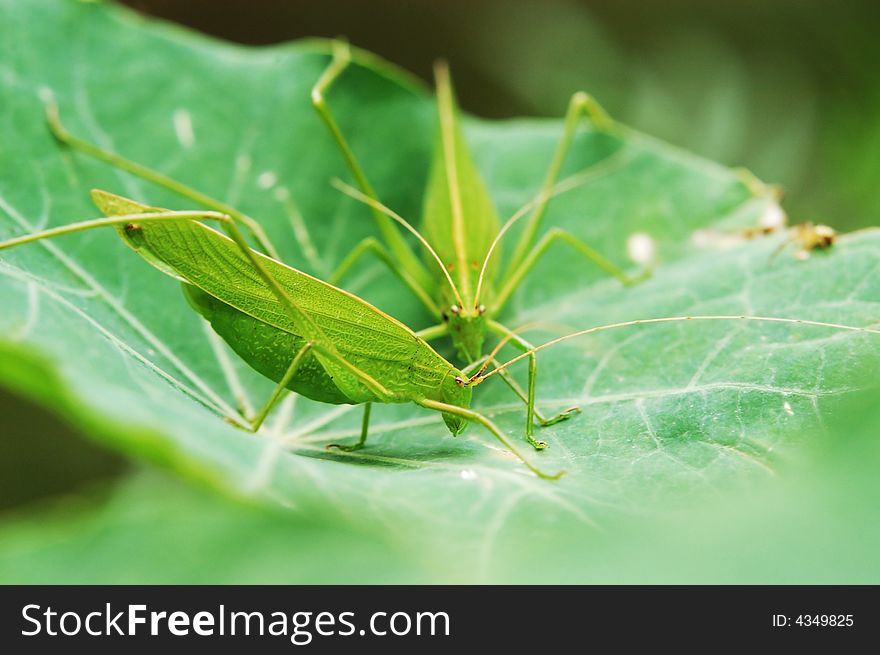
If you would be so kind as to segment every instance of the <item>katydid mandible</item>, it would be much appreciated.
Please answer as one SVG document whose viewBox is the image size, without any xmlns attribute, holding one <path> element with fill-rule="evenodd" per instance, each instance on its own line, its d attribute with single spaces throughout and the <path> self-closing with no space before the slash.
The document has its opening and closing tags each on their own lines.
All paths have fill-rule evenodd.
<svg viewBox="0 0 880 655">
<path fill-rule="evenodd" d="M 491 198 L 469 152 L 461 127 L 448 69 L 442 62 L 435 67 L 437 108 L 439 128 L 425 196 L 421 231 L 433 252 L 437 253 L 445 270 L 430 265 L 427 271 L 389 218 L 402 219 L 381 203 L 329 107 L 326 95 L 352 59 L 346 42 L 338 41 L 334 43 L 332 61 L 312 90 L 312 101 L 344 157 L 361 192 L 342 189 L 369 206 L 386 246 L 369 237 L 351 252 L 330 281 L 337 285 L 358 259 L 369 252 L 379 257 L 414 293 L 440 323 L 418 333 L 427 340 L 450 336 L 461 361 L 470 365 L 481 359 L 487 330 L 525 352 L 533 346 L 522 337 L 496 320 L 520 283 L 555 243 L 562 242 L 625 284 L 632 284 L 644 276 L 631 277 L 573 234 L 554 227 L 540 239 L 536 237 L 581 118 L 586 117 L 598 129 L 611 130 L 613 122 L 590 96 L 580 91 L 572 96 L 560 139 L 536 200 L 514 214 L 502 227 Z M 547 419 L 535 406 L 537 358 L 531 354 L 527 393 L 505 372 L 501 376 L 526 405 L 526 438 L 537 450 L 548 444 L 533 437 L 533 423 L 546 426 L 571 417 L 578 407 Z M 500 239 L 517 220 L 527 221 L 515 250 L 499 277 Z M 611 155 L 606 162 L 597 163 L 594 175 L 600 175 L 620 164 L 619 155 Z"/>
</svg>

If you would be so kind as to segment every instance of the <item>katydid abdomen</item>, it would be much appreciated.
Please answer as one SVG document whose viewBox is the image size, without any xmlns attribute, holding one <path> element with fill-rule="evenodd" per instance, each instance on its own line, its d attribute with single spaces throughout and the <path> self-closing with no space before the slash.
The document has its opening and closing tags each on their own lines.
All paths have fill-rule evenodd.
<svg viewBox="0 0 880 655">
<path fill-rule="evenodd" d="M 304 346 L 307 341 L 303 337 L 274 327 L 243 312 L 191 284 L 183 284 L 184 293 L 194 309 L 208 321 L 214 330 L 235 352 L 246 363 L 265 377 L 276 382 L 280 381 L 289 365 L 292 355 Z M 414 392 L 428 398 L 442 400 L 435 391 L 442 387 L 446 373 L 458 374 L 450 365 L 450 370 L 438 373 L 438 367 L 412 351 L 402 356 L 389 357 L 380 361 L 375 356 L 344 347 L 337 348 L 350 361 L 364 368 L 369 360 L 378 361 L 388 375 L 382 378 L 383 386 L 397 392 L 392 402 L 405 402 L 411 400 Z M 356 398 L 349 397 L 335 384 L 333 376 L 321 363 L 319 357 L 309 352 L 295 377 L 287 386 L 290 390 L 317 401 L 332 404 L 354 404 L 378 399 L 371 394 Z M 340 336 L 325 328 L 325 332 L 331 340 Z"/>
<path fill-rule="evenodd" d="M 299 351 L 307 342 L 303 337 L 280 330 L 237 310 L 197 287 L 187 283 L 182 283 L 184 294 L 193 308 L 209 322 L 213 329 L 241 359 L 263 376 L 276 382 L 280 382 L 290 364 L 291 354 Z M 352 402 L 335 384 L 313 353 L 308 353 L 295 376 L 286 386 L 290 390 L 317 401 L 330 404 L 348 404 Z"/>
<path fill-rule="evenodd" d="M 482 298 L 477 297 L 478 284 L 484 259 L 500 228 L 497 212 L 485 184 L 470 155 L 458 118 L 458 111 L 446 66 L 437 66 L 438 131 L 436 147 L 424 201 L 422 228 L 427 239 L 436 252 L 454 282 L 452 289 L 442 272 L 430 266 L 436 283 L 435 296 L 459 357 L 466 363 L 474 362 L 482 355 L 486 329 L 485 312 L 494 291 L 492 284 L 497 256 L 485 272 L 486 281 L 482 288 Z"/>
</svg>

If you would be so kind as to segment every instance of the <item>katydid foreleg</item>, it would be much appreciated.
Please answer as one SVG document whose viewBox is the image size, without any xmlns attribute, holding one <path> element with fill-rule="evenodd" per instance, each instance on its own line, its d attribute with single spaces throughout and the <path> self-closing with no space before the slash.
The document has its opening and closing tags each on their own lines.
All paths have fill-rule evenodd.
<svg viewBox="0 0 880 655">
<path fill-rule="evenodd" d="M 502 371 L 501 378 L 523 402 L 527 408 L 526 429 L 526 440 L 537 449 L 547 448 L 546 442 L 534 438 L 533 425 L 536 421 L 539 426 L 546 427 L 568 419 L 575 413 L 580 412 L 579 408 L 571 408 L 553 417 L 547 418 L 535 407 L 535 393 L 537 369 L 537 357 L 532 355 L 529 370 L 528 394 L 527 395 L 509 373 Z M 431 246 L 411 225 L 408 221 L 379 201 L 338 181 L 334 184 L 345 193 L 364 203 L 405 227 L 416 235 L 430 254 L 442 265 L 438 256 Z M 486 256 L 483 269 L 494 251 L 494 247 L 507 229 L 512 225 L 532 207 L 541 202 L 544 196 L 563 192 L 575 187 L 593 175 L 596 171 L 589 171 L 566 179 L 551 189 L 541 192 L 538 197 L 518 210 L 499 233 Z M 490 319 L 485 323 L 491 331 L 504 338 L 504 342 L 510 341 L 521 350 L 527 350 L 533 346 L 501 324 Z M 419 336 L 428 341 L 451 335 L 452 325 L 447 321 L 420 331 Z M 469 368 L 484 360 L 480 355 L 469 351 L 467 354 L 470 361 Z M 478 294 L 482 286 L 482 276 L 476 290 Z M 450 279 L 450 285 L 454 290 L 454 285 Z M 457 307 L 462 307 L 460 299 Z M 381 244 L 375 244 L 381 250 Z M 449 278 L 448 271 L 443 272 Z"/>
<path fill-rule="evenodd" d="M 339 43 L 334 46 L 333 59 L 313 89 L 312 101 L 340 150 L 361 190 L 359 193 L 342 185 L 337 185 L 345 192 L 368 205 L 384 238 L 398 258 L 397 267 L 391 259 L 391 255 L 375 240 L 366 240 L 356 247 L 343 262 L 330 281 L 337 282 L 346 274 L 356 260 L 368 251 L 374 252 L 397 276 L 405 279 L 408 285 L 433 315 L 439 317 L 440 313 L 435 302 L 409 271 L 419 269 L 418 275 L 422 274 L 422 266 L 414 267 L 409 264 L 410 252 L 405 243 L 400 241 L 400 236 L 389 218 L 407 226 L 407 222 L 379 201 L 362 168 L 326 103 L 326 94 L 350 63 L 350 54 L 347 44 Z M 509 374 L 503 374 L 503 379 L 527 406 L 527 438 L 535 447 L 542 448 L 545 444 L 534 439 L 532 423 L 535 417 L 534 398 L 534 385 L 530 374 L 531 401 Z M 428 341 L 450 335 L 449 322 L 444 322 L 418 333 Z M 544 426 L 568 417 L 568 413 L 548 420 L 538 413 L 540 424 Z M 480 353 L 467 353 L 471 364 L 479 357 Z M 465 309 L 460 299 L 454 307 Z M 439 264 L 448 280 L 442 260 Z M 426 247 L 434 254 L 430 244 L 425 243 Z M 455 289 L 454 283 L 449 279 L 450 286 Z M 550 188 L 546 188 L 544 193 L 550 193 Z M 548 185 L 553 186 L 555 178 Z"/>
<path fill-rule="evenodd" d="M 407 328 L 360 299 L 248 249 L 232 223 L 232 244 L 226 245 L 220 236 L 212 236 L 212 231 L 194 224 L 177 237 L 184 252 L 194 252 L 197 245 L 206 251 L 205 260 L 194 261 L 178 252 L 173 240 L 163 234 L 142 244 L 143 253 L 158 258 L 180 275 L 237 312 L 248 311 L 251 319 L 278 322 L 278 304 L 291 321 L 291 328 L 310 341 L 306 345 L 316 351 L 327 371 L 323 384 L 336 386 L 342 394 L 341 403 L 412 402 L 433 409 L 452 407 L 448 412 L 440 409 L 453 435 L 461 431 L 465 421 L 474 421 L 485 426 L 493 435 L 519 457 L 523 456 L 491 421 L 469 408 L 470 394 L 463 374 L 448 363 Z M 354 448 L 361 447 L 366 440 L 370 409 L 365 407 L 361 438 Z M 260 294 L 258 280 L 272 291 L 271 295 L 254 304 Z M 254 269 L 259 277 L 242 276 L 244 262 Z M 291 380 L 298 367 L 296 361 L 288 370 L 281 382 Z M 543 477 L 549 477 L 523 458 L 528 467 Z M 342 372 L 354 375 L 354 384 L 346 382 Z M 103 203 L 105 211 L 119 208 L 118 204 Z M 327 315 L 327 307 L 334 307 L 334 311 Z M 238 264 L 231 255 L 237 251 Z M 295 289 L 297 301 L 290 297 Z M 310 314 L 302 308 L 311 306 Z M 387 359 L 396 352 L 397 358 Z"/>
<path fill-rule="evenodd" d="M 376 242 L 360 246 L 345 261 L 334 281 L 349 270 L 352 262 L 366 252 L 373 252 L 393 270 L 390 258 L 395 257 L 398 277 L 409 277 L 408 284 L 433 315 L 442 317 L 443 322 L 422 332 L 426 339 L 450 336 L 462 361 L 473 362 L 481 357 L 487 324 L 497 315 L 521 281 L 551 245 L 561 240 L 625 284 L 635 281 L 599 253 L 569 233 L 555 228 L 534 247 L 533 240 L 550 197 L 580 184 L 588 179 L 614 169 L 622 158 L 616 152 L 589 173 L 557 185 L 558 175 L 582 117 L 587 116 L 599 129 L 610 129 L 612 122 L 591 97 L 577 93 L 570 104 L 563 133 L 546 174 L 538 197 L 514 216 L 529 217 L 520 249 L 522 264 L 511 268 L 499 295 L 495 293 L 494 269 L 489 259 L 503 231 L 498 228 L 497 215 L 486 188 L 470 156 L 459 119 L 448 69 L 442 62 L 435 69 L 437 85 L 438 138 L 425 195 L 423 220 L 424 236 L 414 230 L 410 224 L 380 202 L 365 173 L 328 106 L 326 94 L 350 63 L 351 57 L 347 44 L 335 43 L 331 62 L 312 90 L 312 100 L 360 188 L 359 192 L 339 182 L 337 187 L 369 206 L 387 247 L 385 252 Z M 538 449 L 546 444 L 533 438 L 533 424 L 548 425 L 571 416 L 570 411 L 548 419 L 534 409 L 534 377 L 537 367 L 535 358 L 530 366 L 529 393 L 524 392 L 510 375 L 501 376 L 527 408 L 527 440 Z M 425 283 L 423 265 L 411 266 L 412 253 L 389 218 L 415 233 L 438 263 Z M 517 347 L 527 348 L 522 342 L 516 342 Z"/>
<path fill-rule="evenodd" d="M 176 220 L 201 218 L 221 222 L 245 254 L 252 259 L 243 237 L 234 226 L 235 221 L 248 228 L 265 251 L 276 258 L 277 252 L 258 223 L 234 208 L 156 171 L 73 135 L 62 125 L 56 104 L 47 104 L 47 118 L 50 130 L 58 141 L 71 148 L 180 195 L 211 209 L 207 212 L 191 212 L 137 213 L 61 228 L 51 233 L 43 233 L 42 237 L 55 236 L 102 225 L 123 225 L 128 221 L 150 222 L 163 219 Z M 377 256 L 418 296 L 432 314 L 439 317 L 439 310 L 414 276 L 419 275 L 419 266 L 403 267 L 392 261 L 390 255 L 377 240 L 369 238 L 360 243 L 340 265 L 332 278 L 333 282 L 342 277 L 360 257 L 369 252 Z M 252 418 L 244 417 L 244 423 L 234 416 L 225 417 L 234 424 L 256 432 L 282 395 L 285 388 L 295 374 L 313 344 L 309 341 L 294 357 L 288 369 L 261 410 Z M 291 305 L 283 291 L 269 278 L 265 280 L 284 304 Z M 361 438 L 356 447 L 362 446 L 365 441 L 370 412 L 368 403 L 364 416 Z M 398 258 L 408 259 L 402 253 L 402 248 L 408 248 L 404 242 L 397 243 L 385 234 L 395 247 L 395 253 Z M 319 111 L 323 106 L 320 81 L 313 96 Z M 332 71 L 322 79 L 327 88 L 336 76 Z M 372 192 L 364 175 L 359 175 L 358 180 L 367 191 Z M 28 237 L 8 242 L 6 246 L 16 245 L 32 240 Z M 329 112 L 322 111 L 322 116 L 331 126 L 335 123 Z M 337 128 L 334 133 L 340 138 L 343 151 L 349 151 Z M 357 162 L 352 159 L 353 167 L 358 168 Z M 258 269 L 258 262 L 253 262 Z"/>
<path fill-rule="evenodd" d="M 534 346 L 513 331 L 495 321 L 489 321 L 488 328 L 502 338 L 502 344 L 508 342 L 520 350 L 529 354 L 529 359 L 527 395 L 525 394 L 506 369 L 499 372 L 501 376 L 521 399 L 526 403 L 527 412 L 525 430 L 527 440 L 537 449 L 542 449 L 547 446 L 546 442 L 534 438 L 533 427 L 536 420 L 541 427 L 547 427 L 568 419 L 574 414 L 581 411 L 579 407 L 571 407 L 550 418 L 546 418 L 539 410 L 536 404 L 537 364 L 537 355 L 532 351 Z M 496 364 L 494 356 L 490 356 L 490 362 Z"/>
<path fill-rule="evenodd" d="M 537 370 L 537 357 L 535 356 L 530 360 L 528 384 L 528 392 L 524 391 L 520 385 L 508 371 L 504 370 L 500 372 L 501 378 L 514 393 L 524 404 L 526 408 L 526 425 L 525 432 L 527 441 L 538 450 L 545 449 L 548 443 L 534 438 L 533 426 L 547 427 L 568 419 L 571 415 L 580 411 L 577 407 L 570 408 L 552 417 L 546 418 L 535 403 L 535 397 Z M 495 321 L 491 321 L 488 326 L 491 331 L 504 338 L 505 343 L 509 341 L 520 350 L 525 351 L 533 346 L 510 330 Z M 449 335 L 448 324 L 444 323 L 417 332 L 419 336 L 429 342 Z M 464 374 L 478 369 L 488 363 L 499 365 L 492 355 L 487 355 L 475 359 L 463 369 Z"/>
<path fill-rule="evenodd" d="M 542 479 L 553 480 L 559 479 L 563 475 L 564 470 L 552 475 L 543 472 L 530 463 L 523 453 L 512 443 L 505 433 L 486 416 L 474 410 L 428 399 L 424 399 L 416 403 L 427 408 L 461 417 L 467 420 L 478 423 L 484 427 L 510 451 L 520 459 L 528 468 Z"/>
</svg>

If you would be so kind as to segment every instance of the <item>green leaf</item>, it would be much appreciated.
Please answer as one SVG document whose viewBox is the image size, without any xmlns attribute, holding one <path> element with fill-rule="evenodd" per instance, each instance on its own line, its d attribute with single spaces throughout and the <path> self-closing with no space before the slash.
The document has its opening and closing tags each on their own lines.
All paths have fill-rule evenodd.
<svg viewBox="0 0 880 655">
<path fill-rule="evenodd" d="M 314 516 L 304 520 L 287 512 L 243 505 L 192 490 L 157 476 L 138 476 L 99 502 L 68 501 L 29 515 L 11 517 L 0 529 L 0 579 L 5 583 L 351 583 L 447 583 L 479 579 L 525 583 L 663 583 L 863 584 L 880 582 L 876 553 L 880 543 L 880 489 L 875 478 L 880 459 L 877 389 L 836 405 L 831 440 L 808 450 L 797 471 L 789 471 L 785 479 L 766 479 L 722 504 L 714 494 L 694 500 L 693 507 L 671 515 L 621 516 L 600 532 L 582 524 L 514 539 L 478 558 L 449 557 L 449 544 L 439 538 L 423 549 L 413 549 L 378 525 L 355 532 L 348 525 Z"/>
<path fill-rule="evenodd" d="M 392 545 L 377 532 L 353 531 L 351 527 L 317 519 L 293 522 L 286 511 L 242 504 L 192 489 L 158 476 L 141 475 L 115 489 L 99 501 L 79 499 L 41 508 L 38 517 L 12 517 L 0 530 L 0 579 L 6 584 L 110 583 L 251 584 L 260 581 L 269 584 L 347 583 L 355 579 L 389 583 L 411 583 L 428 580 L 418 558 L 402 553 L 393 559 L 387 557 Z"/>
<path fill-rule="evenodd" d="M 878 364 L 876 336 L 803 326 L 736 322 L 686 322 L 605 332 L 547 350 L 540 357 L 539 403 L 549 411 L 579 404 L 584 414 L 540 433 L 552 446 L 532 458 L 547 470 L 568 469 L 560 483 L 540 482 L 475 426 L 453 441 L 439 416 L 411 406 L 376 406 L 368 449 L 346 455 L 327 453 L 325 443 L 357 438 L 360 410 L 326 406 L 295 398 L 256 436 L 236 430 L 221 420 L 236 404 L 232 370 L 253 404 L 261 402 L 272 386 L 235 360 L 186 303 L 177 284 L 139 259 L 107 229 L 0 253 L 0 383 L 51 409 L 116 449 L 324 524 L 343 535 L 380 533 L 400 551 L 444 555 L 461 564 L 460 580 L 514 578 L 493 553 L 508 547 L 533 554 L 574 533 L 582 538 L 624 516 L 658 513 L 710 493 L 722 497 L 773 475 L 821 425 L 826 402 L 857 387 L 854 372 Z M 329 60 L 329 45 L 318 41 L 255 50 L 236 47 L 142 20 L 119 8 L 62 0 L 0 1 L 0 239 L 95 216 L 87 190 L 101 187 L 158 207 L 193 208 L 186 201 L 57 146 L 45 127 L 41 97 L 54 96 L 69 130 L 181 180 L 254 216 L 263 224 L 286 262 L 317 276 L 325 277 L 357 241 L 376 230 L 366 208 L 330 188 L 332 177 L 347 178 L 343 161 L 310 105 L 309 90 Z M 780 212 L 772 200 L 736 173 L 639 134 L 616 137 L 586 131 L 577 142 L 564 172 L 575 172 L 626 146 L 633 154 L 624 167 L 553 201 L 544 224 L 565 227 L 624 267 L 629 236 L 645 232 L 654 240 L 661 263 L 650 281 L 628 290 L 561 251 L 532 272 L 502 319 L 512 327 L 537 320 L 557 331 L 634 319 L 689 314 L 757 314 L 865 325 L 877 321 L 880 289 L 876 272 L 880 235 L 872 230 L 843 238 L 829 251 L 797 261 L 790 250 L 770 259 L 782 236 L 752 240 L 736 239 L 734 230 Z M 419 214 L 432 153 L 434 104 L 429 92 L 386 64 L 360 52 L 328 100 L 384 203 L 413 219 Z M 537 193 L 561 128 L 561 121 L 482 122 L 467 118 L 464 132 L 502 218 Z M 418 330 L 430 323 L 418 301 L 378 265 L 364 265 L 346 287 Z M 494 380 L 475 389 L 475 406 L 519 438 L 524 409 Z"/>
</svg>

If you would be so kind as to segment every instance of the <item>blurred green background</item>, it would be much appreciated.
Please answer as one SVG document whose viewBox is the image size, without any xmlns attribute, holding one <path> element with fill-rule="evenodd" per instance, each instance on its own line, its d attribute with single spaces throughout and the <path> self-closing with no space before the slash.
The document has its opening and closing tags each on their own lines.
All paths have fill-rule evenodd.
<svg viewBox="0 0 880 655">
<path fill-rule="evenodd" d="M 875 181 L 880 165 L 880 41 L 876 36 L 880 20 L 880 4 L 871 0 L 850 0 L 833 4 L 819 0 L 669 0 L 646 2 L 639 0 L 370 0 L 303 1 L 299 0 L 127 0 L 131 7 L 237 42 L 263 44 L 310 36 L 346 36 L 355 44 L 376 53 L 430 81 L 432 63 L 438 56 L 450 60 L 463 109 L 484 117 L 499 118 L 526 115 L 561 117 L 572 92 L 581 88 L 593 94 L 617 118 L 641 130 L 730 166 L 746 166 L 766 181 L 782 184 L 787 194 L 786 205 L 793 219 L 827 221 L 844 230 L 870 224 L 880 209 L 880 191 Z"/>
<path fill-rule="evenodd" d="M 813 220 L 847 231 L 877 223 L 880 202 L 880 80 L 878 76 L 880 4 L 869 0 L 831 4 L 820 0 L 669 0 L 653 3 L 630 0 L 446 2 L 419 0 L 228 1 L 210 0 L 128 0 L 134 9 L 231 40 L 252 44 L 274 43 L 308 36 L 347 36 L 354 44 L 374 52 L 430 81 L 431 63 L 439 57 L 450 59 L 461 104 L 467 112 L 496 119 L 521 115 L 562 116 L 571 92 L 581 88 L 595 95 L 613 116 L 639 129 L 727 165 L 748 167 L 765 181 L 781 184 L 785 191 L 784 205 L 793 222 Z M 32 514 L 44 504 L 90 502 L 135 473 L 131 465 L 20 400 L 0 391 L 0 412 L 5 430 L 0 445 L 0 508 L 10 522 Z"/>
</svg>

